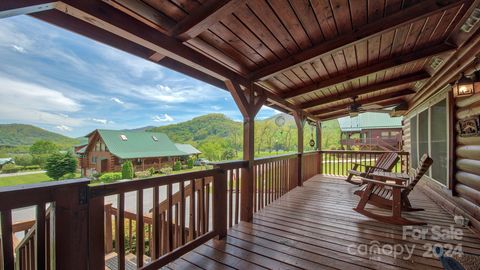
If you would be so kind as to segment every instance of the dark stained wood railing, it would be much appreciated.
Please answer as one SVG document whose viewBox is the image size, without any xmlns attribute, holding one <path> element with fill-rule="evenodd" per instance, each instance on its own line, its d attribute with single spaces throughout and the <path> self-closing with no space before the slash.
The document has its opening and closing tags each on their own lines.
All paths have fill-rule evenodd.
<svg viewBox="0 0 480 270">
<path fill-rule="evenodd" d="M 255 159 L 254 164 L 254 177 L 255 181 L 253 202 L 254 200 L 254 212 L 258 211 L 274 201 L 292 189 L 296 187 L 298 182 L 297 180 L 298 174 L 297 175 L 298 158 L 299 158 L 297 154 L 291 154 L 289 155 L 282 155 L 278 156 Z"/>
<path fill-rule="evenodd" d="M 218 169 L 166 176 L 95 186 L 90 188 L 90 196 L 91 202 L 97 200 L 103 216 L 104 208 L 104 198 L 112 195 L 117 196 L 117 210 L 115 226 L 115 239 L 119 246 L 116 248 L 118 269 L 125 269 L 125 218 L 135 219 L 135 238 L 136 266 L 140 269 L 157 269 L 212 238 L 216 236 L 224 237 L 226 233 L 227 186 L 224 172 Z M 131 218 L 125 210 L 125 193 L 136 192 L 136 215 Z M 144 203 L 145 196 L 151 196 L 152 205 L 151 218 L 151 227 L 149 221 L 145 222 Z M 104 266 L 104 252 L 96 256 L 94 266 Z M 103 237 L 99 239 L 89 239 L 94 245 L 104 247 Z M 102 234 L 103 227 L 97 228 L 94 234 Z M 147 254 L 152 260 L 147 263 L 144 258 Z M 174 189 L 179 191 L 174 194 Z M 159 198 L 165 198 L 162 202 Z"/>
<path fill-rule="evenodd" d="M 374 165 L 379 156 L 387 152 L 388 151 L 355 151 L 333 150 L 322 150 L 320 159 L 322 164 L 321 173 L 329 175 L 346 176 L 348 175 L 348 170 L 352 169 L 354 163 L 357 163 L 365 165 Z M 407 172 L 409 158 L 409 152 L 397 151 L 399 157 L 399 161 L 392 171 L 397 172 Z"/>
<path fill-rule="evenodd" d="M 35 269 L 105 269 L 105 255 L 114 255 L 118 269 L 126 269 L 126 254 L 135 252 L 137 269 L 158 269 L 215 236 L 224 237 L 227 229 L 239 223 L 239 217 L 243 210 L 240 192 L 242 170 L 248 166 L 247 161 L 234 161 L 214 164 L 214 169 L 188 173 L 90 186 L 88 180 L 79 180 L 0 189 L 0 209 L 2 217 L 2 231 L 0 261 L 4 269 Z M 255 159 L 254 164 L 254 193 L 251 198 L 254 202 L 254 211 L 258 211 L 298 185 L 298 159 L 303 158 L 304 180 L 319 172 L 320 152 L 312 152 L 302 155 L 294 154 Z M 11 211 L 14 209 L 37 204 L 37 220 L 11 224 Z M 14 249 L 12 240 L 13 233 L 24 231 L 26 235 Z M 125 208 L 132 204 L 136 205 L 133 212 Z M 149 203 L 151 209 L 143 207 Z M 47 204 L 52 206 L 45 210 Z"/>
<path fill-rule="evenodd" d="M 56 269 L 86 269 L 87 250 L 80 247 L 85 246 L 87 222 L 87 200 L 86 196 L 89 180 L 83 179 L 74 181 L 61 181 L 23 186 L 8 187 L 0 188 L 1 236 L 2 249 L 1 258 L 3 269 L 18 269 L 48 269 L 52 266 L 56 266 Z M 12 210 L 35 206 L 36 212 L 36 220 L 30 230 L 26 227 L 31 221 L 14 224 L 12 222 Z M 28 230 L 25 237 L 19 244 L 15 250 L 13 238 L 15 232 Z M 50 205 L 49 212 L 45 211 L 48 203 Z M 14 254 L 18 250 L 16 263 Z M 54 234 L 56 238 L 51 238 Z"/>
</svg>

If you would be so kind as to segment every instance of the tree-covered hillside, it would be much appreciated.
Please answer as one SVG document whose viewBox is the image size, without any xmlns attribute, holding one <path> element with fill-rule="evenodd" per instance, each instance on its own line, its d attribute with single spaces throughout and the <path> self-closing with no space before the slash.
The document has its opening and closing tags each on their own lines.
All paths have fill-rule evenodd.
<svg viewBox="0 0 480 270">
<path fill-rule="evenodd" d="M 241 158 L 242 144 L 242 123 L 234 121 L 222 114 L 208 114 L 185 122 L 154 128 L 153 131 L 166 133 L 174 142 L 181 143 L 189 143 L 193 145 L 203 152 L 203 156 L 211 160 L 222 160 L 237 159 Z M 265 119 L 256 121 L 255 126 L 255 148 L 257 157 L 296 151 L 297 137 L 296 126 L 292 116 L 284 114 L 285 124 L 280 127 L 274 122 L 278 115 Z M 323 123 L 323 149 L 338 148 L 338 140 L 340 132 L 338 122 L 336 120 Z M 304 136 L 305 146 L 305 150 L 312 150 L 308 143 L 312 137 L 312 127 L 305 124 Z M 313 139 L 316 139 L 315 130 L 313 127 Z"/>
<path fill-rule="evenodd" d="M 71 138 L 52 132 L 31 125 L 19 124 L 0 124 L 0 145 L 7 146 L 22 146 L 31 145 L 40 140 L 49 141 L 53 142 L 57 145 L 62 148 L 70 147 L 78 143 L 78 140 Z"/>
</svg>

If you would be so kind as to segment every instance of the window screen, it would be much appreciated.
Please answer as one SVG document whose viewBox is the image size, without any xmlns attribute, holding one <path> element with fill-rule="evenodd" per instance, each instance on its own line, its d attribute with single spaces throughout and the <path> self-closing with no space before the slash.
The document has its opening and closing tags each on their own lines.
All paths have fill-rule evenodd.
<svg viewBox="0 0 480 270">
<path fill-rule="evenodd" d="M 432 165 L 432 173 L 431 177 L 441 183 L 447 186 L 447 175 L 448 157 L 447 126 L 447 110 L 446 99 L 436 104 L 431 107 L 431 155 L 434 159 L 434 163 Z"/>
<path fill-rule="evenodd" d="M 428 154 L 429 152 L 429 144 L 428 129 L 429 123 L 428 114 L 428 110 L 425 110 L 418 115 L 418 155 L 417 159 L 419 159 L 424 154 Z M 427 171 L 426 175 L 430 175 L 429 171 L 428 173 Z"/>
<path fill-rule="evenodd" d="M 410 135 L 411 143 L 411 154 L 410 152 L 411 158 L 411 164 L 412 168 L 417 168 L 418 164 L 417 147 L 417 116 L 413 116 L 410 120 L 410 129 L 411 137 Z"/>
</svg>

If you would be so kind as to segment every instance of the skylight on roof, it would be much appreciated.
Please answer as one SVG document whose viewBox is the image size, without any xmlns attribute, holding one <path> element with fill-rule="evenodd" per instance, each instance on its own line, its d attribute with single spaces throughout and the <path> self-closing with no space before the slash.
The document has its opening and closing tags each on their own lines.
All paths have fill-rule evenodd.
<svg viewBox="0 0 480 270">
<path fill-rule="evenodd" d="M 121 134 L 120 136 L 122 140 L 123 141 L 127 141 L 128 139 L 126 135 Z"/>
<path fill-rule="evenodd" d="M 158 138 L 156 136 L 152 135 L 152 139 L 155 141 L 158 141 Z"/>
</svg>

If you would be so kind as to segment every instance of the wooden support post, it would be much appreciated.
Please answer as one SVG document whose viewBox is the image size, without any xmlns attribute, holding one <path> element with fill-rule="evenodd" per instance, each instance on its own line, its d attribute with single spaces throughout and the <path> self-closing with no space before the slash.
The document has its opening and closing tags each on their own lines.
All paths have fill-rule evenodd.
<svg viewBox="0 0 480 270">
<path fill-rule="evenodd" d="M 298 164 L 297 179 L 297 186 L 302 186 L 303 184 L 303 163 L 304 141 L 304 127 L 306 119 L 305 115 L 302 112 L 294 111 L 293 115 L 294 115 L 295 122 L 297 127 L 297 143 L 298 161 L 297 159 Z"/>
<path fill-rule="evenodd" d="M 243 91 L 238 83 L 228 80 L 225 83 L 227 88 L 230 92 L 239 109 L 242 114 L 244 120 L 243 127 L 243 159 L 248 162 L 248 166 L 242 169 L 242 178 L 240 184 L 241 209 L 240 218 L 243 221 L 250 222 L 253 218 L 253 200 L 254 196 L 253 191 L 255 182 L 253 170 L 254 166 L 254 123 L 255 117 L 267 98 L 264 92 L 260 91 L 255 94 L 254 87 L 253 85 Z"/>
<path fill-rule="evenodd" d="M 104 243 L 105 249 L 105 254 L 108 254 L 113 251 L 113 237 L 112 216 L 112 204 L 108 204 L 104 206 L 104 213 L 105 227 L 104 231 L 105 235 L 104 239 L 105 245 Z"/>
<path fill-rule="evenodd" d="M 55 191 L 55 216 L 54 220 L 55 232 L 55 261 L 56 269 L 69 269 L 74 270 L 79 269 L 88 269 L 89 255 L 89 229 L 89 207 L 87 190 L 89 181 L 84 181 L 74 185 L 68 185 Z M 103 249 L 103 238 L 100 238 L 101 245 Z M 99 210 L 103 213 L 103 204 Z M 103 229 L 103 221 L 100 228 Z M 100 220 L 104 220 L 100 216 Z"/>
<path fill-rule="evenodd" d="M 214 204 L 213 218 L 214 222 L 213 227 L 214 225 L 214 230 L 217 234 L 219 239 L 226 237 L 227 233 L 227 179 L 226 172 L 220 169 L 220 172 L 214 176 L 213 184 L 214 188 L 213 194 L 214 198 L 213 200 Z"/>
<path fill-rule="evenodd" d="M 91 198 L 89 201 L 88 229 L 89 227 L 88 236 L 89 256 L 88 260 L 89 264 L 89 269 L 105 269 L 105 245 L 104 241 L 105 237 L 105 230 L 104 228 L 105 224 L 104 197 L 100 196 L 100 197 Z M 111 215 L 109 218 L 111 219 Z"/>
<path fill-rule="evenodd" d="M 318 173 L 321 174 L 323 173 L 323 162 L 322 158 L 323 156 L 321 150 L 322 152 L 322 123 L 321 121 L 317 121 L 316 124 L 316 149 L 318 153 Z"/>
</svg>

